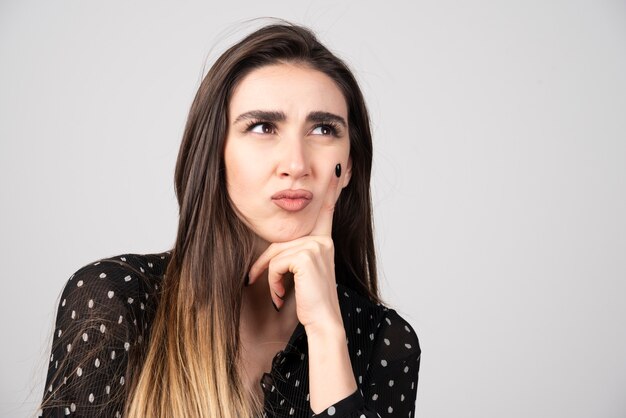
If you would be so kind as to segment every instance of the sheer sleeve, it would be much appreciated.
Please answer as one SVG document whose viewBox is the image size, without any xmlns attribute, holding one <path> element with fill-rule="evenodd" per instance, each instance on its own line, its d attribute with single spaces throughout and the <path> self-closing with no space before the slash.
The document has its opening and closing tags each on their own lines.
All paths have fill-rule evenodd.
<svg viewBox="0 0 626 418">
<path fill-rule="evenodd" d="M 59 302 L 43 401 L 40 407 L 40 418 L 69 416 L 90 417 L 121 417 L 126 396 L 125 383 L 129 352 L 137 342 L 141 342 L 141 335 L 138 331 L 137 318 L 132 307 L 140 305 L 140 310 L 145 308 L 136 291 L 131 290 L 137 281 L 132 268 L 107 260 L 82 267 L 72 275 L 66 283 Z"/>
<path fill-rule="evenodd" d="M 400 316 L 393 309 L 389 309 L 380 324 L 374 343 L 375 347 L 362 385 L 352 394 L 336 403 L 317 415 L 311 410 L 309 416 L 314 417 L 354 418 L 409 417 L 414 416 L 421 351 L 418 338 L 414 330 L 409 323 Z"/>
</svg>

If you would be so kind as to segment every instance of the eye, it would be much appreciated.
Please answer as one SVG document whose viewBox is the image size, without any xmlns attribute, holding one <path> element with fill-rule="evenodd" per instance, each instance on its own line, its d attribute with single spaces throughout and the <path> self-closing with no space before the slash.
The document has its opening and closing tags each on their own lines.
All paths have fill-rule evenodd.
<svg viewBox="0 0 626 418">
<path fill-rule="evenodd" d="M 317 135 L 326 135 L 324 136 L 330 135 L 337 136 L 337 129 L 331 124 L 321 124 L 317 126 L 312 130 L 312 134 Z"/>
<path fill-rule="evenodd" d="M 274 133 L 274 127 L 272 124 L 265 122 L 253 122 L 248 126 L 247 131 L 260 134 L 270 134 Z"/>
</svg>

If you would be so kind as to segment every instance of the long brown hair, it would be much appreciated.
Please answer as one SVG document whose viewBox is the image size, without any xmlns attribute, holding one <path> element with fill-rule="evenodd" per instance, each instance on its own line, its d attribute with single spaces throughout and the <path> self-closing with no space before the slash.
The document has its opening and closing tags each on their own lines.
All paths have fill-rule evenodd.
<svg viewBox="0 0 626 418">
<path fill-rule="evenodd" d="M 346 65 L 321 44 L 310 30 L 296 25 L 283 23 L 268 25 L 252 33 L 223 53 L 206 74 L 191 105 L 175 169 L 175 188 L 179 206 L 179 222 L 176 240 L 163 280 L 162 290 L 144 361 L 129 366 L 133 369 L 126 409 L 128 417 L 237 417 L 260 415 L 263 406 L 245 391 L 237 364 L 239 353 L 239 326 L 244 280 L 253 261 L 253 233 L 236 215 L 227 193 L 223 155 L 228 126 L 228 106 L 233 90 L 240 80 L 256 68 L 280 62 L 298 63 L 323 72 L 337 83 L 347 101 L 352 163 L 352 176 L 348 186 L 343 190 L 335 208 L 332 235 L 335 247 L 336 278 L 338 282 L 379 303 L 372 223 L 370 188 L 372 145 L 369 118 L 362 94 L 354 77 Z"/>
</svg>

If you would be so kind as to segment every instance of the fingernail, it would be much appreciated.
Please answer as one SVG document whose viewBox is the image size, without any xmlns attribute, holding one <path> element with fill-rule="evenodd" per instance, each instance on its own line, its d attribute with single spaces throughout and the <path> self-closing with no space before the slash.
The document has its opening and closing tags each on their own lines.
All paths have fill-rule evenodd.
<svg viewBox="0 0 626 418">
<path fill-rule="evenodd" d="M 278 295 L 274 290 L 275 295 L 280 298 L 280 299 L 284 301 L 284 296 L 282 296 Z"/>
<path fill-rule="evenodd" d="M 341 173 L 341 164 L 337 164 L 335 168 L 335 173 L 337 177 L 340 177 Z"/>
<path fill-rule="evenodd" d="M 280 311 L 278 307 L 276 305 L 272 299 L 272 304 L 276 311 L 278 312 Z"/>
</svg>

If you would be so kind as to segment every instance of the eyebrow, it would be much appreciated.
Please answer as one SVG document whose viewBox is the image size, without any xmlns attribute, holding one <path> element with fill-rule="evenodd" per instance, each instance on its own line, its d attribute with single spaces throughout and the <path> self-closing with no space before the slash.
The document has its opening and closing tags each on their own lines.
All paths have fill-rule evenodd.
<svg viewBox="0 0 626 418">
<path fill-rule="evenodd" d="M 252 110 L 241 114 L 234 120 L 233 125 L 243 120 L 252 119 L 256 119 L 271 122 L 282 122 L 286 120 L 285 112 L 278 111 Z M 313 122 L 317 123 L 326 122 L 334 122 L 340 124 L 345 128 L 347 127 L 347 123 L 343 117 L 329 112 L 321 111 L 313 111 L 308 114 L 306 120 L 308 122 Z"/>
</svg>

